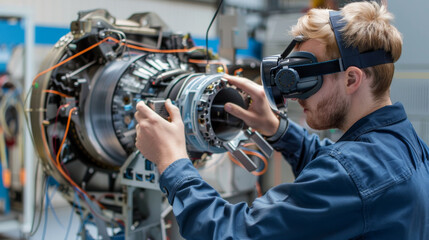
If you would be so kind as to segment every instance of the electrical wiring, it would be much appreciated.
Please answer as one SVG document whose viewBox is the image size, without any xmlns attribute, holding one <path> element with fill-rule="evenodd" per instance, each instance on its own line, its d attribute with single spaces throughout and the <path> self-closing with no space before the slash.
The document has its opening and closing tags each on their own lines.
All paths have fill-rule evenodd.
<svg viewBox="0 0 429 240">
<path fill-rule="evenodd" d="M 82 193 L 85 199 L 89 197 L 92 200 L 96 201 L 96 202 L 100 207 L 104 208 L 104 206 L 82 189 L 70 178 L 68 174 L 65 173 L 61 163 L 60 162 L 60 158 L 61 150 L 66 140 L 69 128 L 70 127 L 71 117 L 74 111 L 78 110 L 77 109 L 76 106 L 69 111 L 69 114 L 66 127 L 63 138 L 56 156 L 56 165 L 58 169 L 65 178 L 77 189 Z M 106 219 L 99 215 L 97 216 L 106 221 L 110 221 L 110 219 Z"/>
<path fill-rule="evenodd" d="M 42 97 L 41 101 L 34 101 L 37 103 L 41 102 L 41 105 L 31 105 L 31 117 L 38 115 L 36 126 L 33 123 L 33 130 L 38 129 L 33 134 L 41 140 L 37 139 L 38 149 L 41 149 L 40 153 L 44 166 L 47 166 L 46 170 L 48 174 L 58 178 L 59 182 L 65 186 L 64 191 L 68 199 L 72 199 L 70 194 L 74 191 L 78 199 L 84 200 L 83 205 L 85 215 L 90 214 L 90 221 L 94 221 L 93 215 L 97 223 L 100 223 L 99 218 L 107 222 L 113 222 L 114 218 L 105 209 L 98 208 L 97 204 L 102 208 L 105 202 L 107 207 L 116 209 L 116 206 L 107 205 L 108 201 L 94 199 L 93 192 L 91 192 L 94 181 L 87 181 L 87 188 L 81 181 L 81 176 L 70 175 L 66 169 L 77 169 L 75 164 L 80 164 L 80 161 L 86 165 L 84 156 L 70 155 L 71 151 L 75 151 L 77 149 L 68 147 L 75 140 L 70 138 L 74 130 L 73 123 L 79 124 L 76 121 L 77 108 L 72 106 L 63 105 L 56 109 L 58 105 L 60 105 L 70 100 L 65 98 L 76 97 L 77 100 L 80 95 L 75 95 L 68 91 L 62 90 L 61 84 L 55 85 L 50 89 L 44 90 L 50 84 L 45 84 L 56 75 L 55 79 L 61 79 L 62 74 L 68 71 L 75 66 L 80 66 L 81 62 L 76 57 L 82 56 L 86 52 L 93 50 L 102 43 L 110 49 L 111 46 L 114 52 L 108 52 L 114 54 L 115 51 L 119 56 L 121 53 L 117 47 L 122 46 L 121 51 L 127 48 L 141 51 L 159 53 L 182 53 L 196 51 L 200 47 L 195 47 L 187 49 L 177 49 L 167 50 L 146 48 L 132 44 L 122 38 L 112 34 L 110 35 L 114 37 L 108 37 L 93 45 L 79 52 L 70 47 L 70 49 L 60 47 L 59 51 L 68 51 L 62 53 L 62 57 L 58 60 L 47 66 L 41 69 L 47 69 L 37 74 L 33 80 L 31 88 L 34 92 L 31 101 L 35 99 L 36 94 Z M 167 57 L 174 57 L 174 61 L 171 65 L 176 62 L 177 57 L 179 62 L 178 67 L 182 67 L 184 63 L 182 62 L 181 55 L 178 54 L 174 56 L 170 55 Z M 106 62 L 97 61 L 102 57 L 97 53 L 94 62 L 99 65 L 93 67 L 103 67 Z M 83 77 L 87 80 L 91 81 L 89 77 L 93 76 L 93 71 L 86 75 L 80 75 L 76 77 Z M 87 42 L 79 40 L 77 49 L 83 49 L 82 44 Z M 74 162 L 72 168 L 68 163 L 69 156 L 73 158 Z M 51 137 L 53 132 L 57 135 L 54 142 Z M 55 126 L 52 118 L 54 114 L 56 110 Z M 79 109 L 79 113 L 86 112 L 86 109 Z M 116 191 L 116 185 L 109 183 L 109 187 L 114 186 Z M 150 56 L 159 56 L 156 54 L 147 54 Z M 229 71 L 224 63 L 225 71 Z M 25 102 L 27 102 L 29 95 L 27 95 Z M 65 107 L 66 111 L 59 111 Z M 79 128 L 76 128 L 79 135 L 80 133 Z M 76 74 L 76 70 L 70 74 Z M 78 117 L 84 117 L 80 113 Z M 92 55 L 87 57 L 93 59 Z M 71 175 L 75 172 L 70 171 Z M 121 57 L 115 55 L 116 58 Z M 82 181 L 86 181 L 85 177 Z M 69 188 L 69 184 L 73 187 Z M 94 169 L 87 169 L 89 171 Z M 83 68 L 82 66 L 78 70 Z M 90 70 L 93 70 L 91 66 Z"/>
<path fill-rule="evenodd" d="M 43 172 L 42 179 L 43 186 L 41 187 L 42 191 L 40 198 L 41 206 L 38 216 L 37 224 L 36 222 L 35 224 L 36 216 L 36 208 L 35 208 L 30 232 L 29 234 L 30 236 L 34 236 L 38 230 L 39 229 L 43 214 L 44 198 L 45 200 L 44 194 L 45 196 L 45 188 L 46 180 L 47 176 Z M 36 146 L 34 137 L 30 128 L 30 122 L 27 113 L 29 112 L 27 111 L 23 111 L 23 113 L 25 121 L 25 125 L 27 129 L 28 134 L 29 133 L 33 148 L 35 151 L 35 146 Z M 25 102 L 19 101 L 20 106 L 21 105 L 22 109 L 24 109 L 25 103 L 27 101 L 28 97 L 30 94 L 33 87 L 34 86 L 31 86 L 26 95 Z M 37 158 L 36 170 L 34 176 L 37 177 L 40 166 L 39 167 L 40 162 L 40 158 Z M 34 181 L 34 187 L 36 193 L 37 191 L 38 181 Z M 51 158 L 52 160 L 52 155 Z"/>
<path fill-rule="evenodd" d="M 256 176 L 260 176 L 264 174 L 268 169 L 268 163 L 266 158 L 260 153 L 256 151 L 252 150 L 248 150 L 241 148 L 245 154 L 255 156 L 259 158 L 263 162 L 264 166 L 263 170 L 259 171 L 260 172 L 255 171 L 251 172 L 252 174 Z M 230 160 L 239 166 L 243 168 L 245 167 L 238 161 L 234 158 L 232 154 L 228 152 L 228 157 L 229 155 Z M 250 146 L 245 144 L 244 146 Z"/>
<path fill-rule="evenodd" d="M 91 201 L 92 199 L 90 200 L 89 196 L 81 192 L 82 195 L 81 195 L 84 200 L 90 211 L 94 216 L 99 218 L 104 221 L 110 223 L 113 221 L 116 223 L 117 222 L 113 219 L 108 218 L 104 217 L 102 213 L 98 211 L 92 206 Z M 79 193 L 82 190 L 78 189 L 77 189 Z M 98 201 L 94 200 L 100 205 L 101 205 Z"/>
<path fill-rule="evenodd" d="M 70 125 L 71 119 L 73 112 L 77 110 L 77 107 L 72 107 L 74 108 L 70 109 L 66 127 L 63 138 L 56 156 L 56 162 L 54 162 L 60 172 L 69 182 L 71 184 L 77 189 L 85 196 L 83 197 L 88 197 L 92 199 L 90 200 L 95 200 L 98 205 L 100 205 L 100 207 L 104 208 L 104 206 L 100 204 L 97 200 L 90 196 L 87 192 L 82 189 L 70 178 L 68 174 L 65 173 L 60 162 L 60 158 L 61 150 L 66 140 Z M 46 141 L 46 137 L 43 137 L 44 141 Z"/>
<path fill-rule="evenodd" d="M 234 76 L 238 76 L 239 75 L 243 72 L 243 68 L 239 68 L 235 70 L 234 71 Z"/>
<path fill-rule="evenodd" d="M 88 220 L 89 216 L 86 216 L 81 222 L 81 224 L 78 231 L 79 233 L 83 233 L 82 232 L 85 228 L 86 222 L 87 224 L 87 218 Z M 85 234 L 86 236 L 86 233 Z"/>
<path fill-rule="evenodd" d="M 45 207 L 45 211 L 44 224 L 42 235 L 42 240 L 46 239 L 45 238 L 46 230 L 47 226 L 48 214 L 48 203 L 49 199 L 48 192 L 48 185 L 46 182 L 45 189 L 45 197 L 46 199 L 44 209 Z"/>
<path fill-rule="evenodd" d="M 63 225 L 59 219 L 54 208 L 52 204 L 51 199 L 53 199 L 54 196 L 57 191 L 58 186 L 55 186 L 51 194 L 51 195 L 48 200 L 49 200 L 48 202 L 48 206 L 51 210 L 54 217 L 59 225 L 64 229 L 64 226 Z M 46 211 L 48 210 L 47 208 Z"/>
<path fill-rule="evenodd" d="M 45 196 L 45 188 L 46 180 L 47 176 L 43 173 L 42 179 L 42 192 L 40 196 L 40 200 L 41 206 L 40 211 L 38 215 L 38 219 L 36 227 L 34 227 L 35 225 L 36 211 L 36 207 L 33 214 L 33 216 L 32 223 L 30 233 L 29 235 L 32 236 L 37 232 L 41 222 L 41 219 L 43 214 L 44 198 L 45 200 L 44 194 Z M 34 181 L 34 187 L 36 193 L 37 191 L 38 181 Z M 37 164 L 36 168 L 36 172 L 35 176 L 37 176 L 39 168 L 39 164 Z M 36 206 L 36 201 L 34 205 Z"/>
<path fill-rule="evenodd" d="M 77 53 L 60 62 L 49 68 L 41 72 L 35 76 L 33 80 L 32 85 L 35 86 L 36 80 L 41 76 L 59 67 L 73 59 L 74 59 L 91 50 L 103 43 L 109 40 L 115 41 L 118 42 L 118 40 L 111 37 L 108 37 L 96 43 Z"/>
<path fill-rule="evenodd" d="M 73 219 L 74 212 L 75 208 L 73 204 L 72 203 L 72 207 L 69 219 L 69 222 L 67 228 L 66 234 L 64 240 L 67 240 L 68 238 L 69 233 L 71 228 L 71 226 Z"/>
<path fill-rule="evenodd" d="M 53 136 L 57 136 L 58 132 L 57 134 L 57 125 L 58 121 L 59 113 L 61 110 L 61 109 L 66 108 L 71 104 L 69 103 L 65 104 L 59 106 L 57 111 L 54 125 L 53 129 L 53 133 L 56 134 Z M 53 141 L 53 154 L 58 154 L 54 151 L 57 149 L 56 143 L 57 142 Z"/>
<path fill-rule="evenodd" d="M 143 47 L 138 46 L 122 42 L 119 40 L 112 37 L 107 37 L 102 40 L 94 44 L 75 54 L 49 68 L 44 70 L 36 75 L 33 80 L 32 85 L 32 86 L 36 86 L 36 82 L 39 77 L 55 69 L 72 60 L 93 49 L 101 44 L 110 40 L 111 41 L 122 46 L 123 45 L 127 46 L 126 47 L 134 49 L 148 52 L 161 53 L 182 53 L 191 52 L 195 50 L 200 49 L 200 47 L 193 47 L 189 49 L 170 49 L 166 50 L 160 49 L 155 49 Z"/>
<path fill-rule="evenodd" d="M 63 138 L 56 156 L 56 165 L 58 169 L 61 173 L 72 185 L 81 190 L 79 186 L 65 173 L 64 172 L 60 163 L 60 156 L 61 150 L 66 140 L 69 128 L 70 127 L 71 117 L 74 111 L 78 110 L 77 109 L 76 106 L 69 111 L 69 114 L 66 127 Z M 82 192 L 84 192 L 83 189 Z M 85 194 L 87 194 L 86 191 Z"/>
<path fill-rule="evenodd" d="M 93 208 L 89 202 L 89 198 L 90 199 L 94 201 L 102 208 L 104 208 L 104 206 L 82 189 L 70 178 L 68 174 L 65 173 L 63 168 L 60 162 L 60 158 L 61 150 L 64 144 L 67 137 L 68 132 L 70 125 L 72 113 L 78 109 L 75 107 L 71 109 L 70 109 L 66 127 L 62 141 L 56 156 L 56 162 L 53 158 L 49 150 L 46 139 L 43 125 L 41 126 L 42 132 L 42 139 L 44 147 L 51 159 L 51 160 L 57 168 L 63 177 L 73 186 L 75 190 L 81 194 L 83 199 L 88 202 L 87 203 L 88 207 L 93 215 L 101 219 L 106 222 L 110 222 L 113 220 L 111 219 L 105 218 L 102 213 L 97 213 Z"/>
<path fill-rule="evenodd" d="M 78 192 L 75 188 L 74 195 L 74 196 L 76 203 L 77 201 L 78 207 L 79 214 L 81 218 L 81 222 L 83 222 L 84 218 L 83 219 L 82 208 L 80 203 L 80 199 L 78 195 Z"/>
<path fill-rule="evenodd" d="M 92 204 L 91 200 L 88 197 L 88 196 L 82 194 L 83 196 L 81 197 L 85 200 L 86 204 L 92 215 L 93 216 L 98 218 L 102 220 L 107 223 L 114 223 L 113 226 L 115 226 L 115 225 L 120 228 L 123 229 L 123 227 L 120 222 L 115 219 L 107 219 L 103 217 L 102 213 L 99 212 L 95 207 L 91 206 Z M 84 220 L 82 222 L 81 228 L 80 228 L 79 232 L 81 232 L 87 222 L 93 224 L 92 222 L 88 222 L 90 215 L 88 214 Z M 77 189 L 76 193 L 78 193 L 80 191 Z M 83 216 L 81 214 L 81 218 L 83 219 Z M 80 204 L 79 202 L 79 206 L 80 208 Z"/>
<path fill-rule="evenodd" d="M 44 92 L 49 93 L 55 94 L 65 98 L 71 98 L 71 96 L 69 96 L 63 93 L 53 90 L 44 90 Z"/>
<path fill-rule="evenodd" d="M 51 198 L 52 200 L 54 196 L 58 187 L 56 185 L 55 188 L 53 190 L 51 194 L 51 196 L 49 196 L 49 184 L 47 184 L 47 182 L 48 178 L 45 178 L 45 199 L 46 197 L 45 206 L 45 213 L 44 226 L 42 235 L 42 239 L 45 239 L 47 224 L 48 217 L 49 213 L 49 208 L 51 209 L 52 213 L 56 220 L 59 225 L 63 228 L 65 228 L 64 227 L 58 217 L 51 203 Z"/>
<path fill-rule="evenodd" d="M 87 193 L 83 190 L 65 173 L 62 167 L 59 163 L 59 156 L 61 151 L 58 151 L 57 156 L 57 160 L 56 162 L 51 154 L 51 153 L 47 144 L 46 136 L 45 131 L 43 124 L 41 125 L 42 137 L 42 141 L 46 152 L 63 177 L 67 180 L 70 184 L 81 192 L 87 195 L 89 193 Z M 77 108 L 72 108 L 69 113 L 69 117 L 68 119 L 66 128 L 62 142 L 59 149 L 61 149 L 61 148 L 64 143 L 67 136 L 68 131 L 72 114 L 76 109 Z"/>
</svg>

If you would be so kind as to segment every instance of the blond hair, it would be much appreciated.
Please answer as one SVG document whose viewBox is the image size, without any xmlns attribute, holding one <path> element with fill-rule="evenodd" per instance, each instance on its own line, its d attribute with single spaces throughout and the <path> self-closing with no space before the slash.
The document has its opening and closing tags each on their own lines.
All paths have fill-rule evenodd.
<svg viewBox="0 0 429 240">
<path fill-rule="evenodd" d="M 393 20 L 393 15 L 387 11 L 386 7 L 375 2 L 365 2 L 356 2 L 347 4 L 341 10 L 341 14 L 347 23 L 342 30 L 342 34 L 346 45 L 356 47 L 362 52 L 381 49 L 391 53 L 395 63 L 399 59 L 402 49 L 402 37 L 400 33 L 389 21 Z M 325 59 L 319 59 L 319 61 L 325 61 L 331 59 L 339 58 L 340 54 L 338 48 L 333 31 L 330 26 L 329 13 L 329 9 L 311 9 L 307 14 L 299 19 L 297 24 L 292 28 L 291 33 L 294 36 L 302 35 L 306 39 L 317 39 L 323 43 L 326 47 Z M 389 63 L 367 68 L 362 70 L 370 77 L 373 76 L 372 89 L 372 93 L 376 99 L 381 97 L 389 91 L 394 72 L 394 63 Z"/>
</svg>

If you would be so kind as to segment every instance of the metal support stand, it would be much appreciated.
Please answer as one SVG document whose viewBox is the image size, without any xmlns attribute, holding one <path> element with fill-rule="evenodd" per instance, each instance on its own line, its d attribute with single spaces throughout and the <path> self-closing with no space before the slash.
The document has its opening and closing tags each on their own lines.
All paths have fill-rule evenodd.
<svg viewBox="0 0 429 240">
<path fill-rule="evenodd" d="M 125 195 L 123 207 L 123 211 L 125 219 L 125 239 L 129 240 L 146 239 L 165 240 L 162 227 L 161 221 L 164 221 L 161 217 L 162 209 L 162 194 L 159 188 L 159 175 L 156 166 L 145 158 L 137 151 L 130 155 L 120 170 L 120 182 L 124 187 Z M 135 216 L 137 212 L 139 215 Z"/>
</svg>

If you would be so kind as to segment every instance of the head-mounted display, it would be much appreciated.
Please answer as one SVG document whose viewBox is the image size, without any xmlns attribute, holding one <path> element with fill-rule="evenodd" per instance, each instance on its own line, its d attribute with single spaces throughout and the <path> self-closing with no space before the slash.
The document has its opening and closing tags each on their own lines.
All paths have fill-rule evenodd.
<svg viewBox="0 0 429 240">
<path fill-rule="evenodd" d="M 345 45 L 340 30 L 347 24 L 338 11 L 330 11 L 330 22 L 339 48 L 340 58 L 319 63 L 313 53 L 300 51 L 292 52 L 297 44 L 305 40 L 302 36 L 296 37 L 288 46 L 281 55 L 276 55 L 264 58 L 261 64 L 261 75 L 263 86 L 271 107 L 275 110 L 285 105 L 285 98 L 294 98 L 305 99 L 316 93 L 321 88 L 323 81 L 323 75 L 345 71 L 348 67 L 353 66 L 360 68 L 365 68 L 382 64 L 393 62 L 391 54 L 382 49 L 360 53 L 356 47 Z"/>
</svg>

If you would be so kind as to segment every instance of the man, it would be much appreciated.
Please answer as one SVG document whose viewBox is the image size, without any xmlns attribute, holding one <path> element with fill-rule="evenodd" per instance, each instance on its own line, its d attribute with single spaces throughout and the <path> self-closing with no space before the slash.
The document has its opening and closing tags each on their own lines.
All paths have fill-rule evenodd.
<svg viewBox="0 0 429 240">
<path fill-rule="evenodd" d="M 136 117 L 138 121 L 136 145 L 142 154 L 156 163 L 161 174 L 160 184 L 172 206 L 183 236 L 188 239 L 429 239 L 429 149 L 417 136 L 400 103 L 392 104 L 389 95 L 389 89 L 394 70 L 393 62 L 362 68 L 351 65 L 336 73 L 324 75 L 322 87 L 312 95 L 298 100 L 304 111 L 308 125 L 315 129 L 339 128 L 345 133 L 337 143 L 319 139 L 291 121 L 287 128 L 271 110 L 263 89 L 259 86 L 243 78 L 225 76 L 230 82 L 248 93 L 253 100 L 248 110 L 229 103 L 225 105 L 225 110 L 244 120 L 246 124 L 262 133 L 272 144 L 292 165 L 296 178 L 295 183 L 285 183 L 271 189 L 263 196 L 255 200 L 250 208 L 246 203 L 231 204 L 222 199 L 215 190 L 202 180 L 188 159 L 186 151 L 183 123 L 178 109 L 167 100 L 166 107 L 171 117 L 171 122 L 165 121 L 143 103 L 138 103 Z M 362 53 L 380 50 L 387 53 L 392 62 L 397 61 L 401 53 L 402 42 L 400 33 L 388 22 L 393 18 L 384 7 L 372 2 L 360 2 L 347 4 L 340 12 L 346 24 L 341 30 L 345 46 L 355 46 Z M 314 9 L 300 19 L 292 31 L 293 36 L 301 35 L 304 40 L 295 47 L 295 52 L 308 52 L 313 54 L 319 62 L 339 58 L 340 54 L 330 22 L 330 10 Z"/>
</svg>

